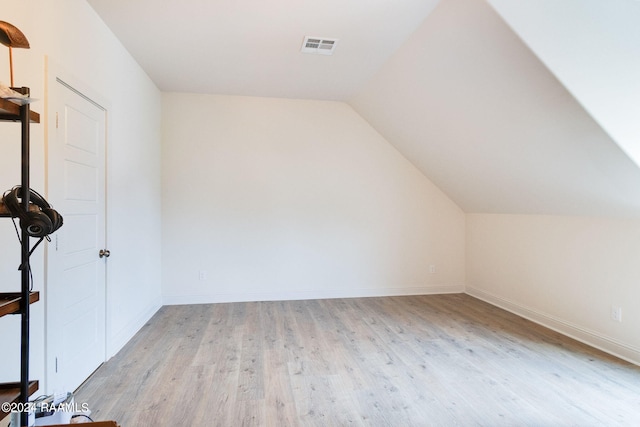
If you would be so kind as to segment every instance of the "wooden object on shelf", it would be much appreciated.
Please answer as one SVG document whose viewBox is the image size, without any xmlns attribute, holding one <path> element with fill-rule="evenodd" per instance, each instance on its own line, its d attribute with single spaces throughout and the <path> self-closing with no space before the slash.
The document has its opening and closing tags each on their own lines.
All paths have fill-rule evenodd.
<svg viewBox="0 0 640 427">
<path fill-rule="evenodd" d="M 21 301 L 21 293 L 0 293 L 0 317 L 10 314 L 14 314 L 19 313 Z M 32 304 L 39 301 L 39 292 L 30 292 L 29 303 Z"/>
<path fill-rule="evenodd" d="M 15 403 L 19 402 L 20 396 L 20 383 L 0 383 L 0 406 L 5 403 Z M 39 386 L 38 381 L 29 381 L 29 394 L 31 395 L 37 391 Z M 5 412 L 0 409 L 0 421 L 10 414 Z"/>
<path fill-rule="evenodd" d="M 22 48 L 29 49 L 30 45 L 24 33 L 15 26 L 5 21 L 0 21 L 0 43 L 1 43 L 9 48 L 10 79 L 12 87 L 14 84 L 13 61 L 12 48 Z"/>
<path fill-rule="evenodd" d="M 20 105 L 17 104 L 6 99 L 0 98 L 0 120 L 5 121 L 20 121 Z M 37 112 L 31 111 L 29 113 L 29 118 L 31 123 L 40 123 L 40 116 Z"/>
</svg>

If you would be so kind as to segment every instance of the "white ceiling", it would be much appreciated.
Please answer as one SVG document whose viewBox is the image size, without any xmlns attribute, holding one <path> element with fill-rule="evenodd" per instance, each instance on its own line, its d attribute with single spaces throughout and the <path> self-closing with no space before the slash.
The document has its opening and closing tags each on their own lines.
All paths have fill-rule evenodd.
<svg viewBox="0 0 640 427">
<path fill-rule="evenodd" d="M 589 68 L 605 74 L 595 79 L 574 56 L 575 43 L 596 24 L 605 32 L 616 32 L 625 21 L 600 13 L 570 13 L 552 0 L 529 0 L 527 4 L 539 13 L 518 13 L 514 18 L 504 18 L 518 7 L 505 0 L 327 0 L 318 3 L 305 0 L 87 0 L 163 92 L 184 92 L 347 101 L 366 120 L 466 212 L 538 214 L 640 216 L 640 170 L 620 148 L 614 129 L 632 129 L 597 117 L 621 116 L 638 106 L 636 92 L 625 98 L 624 107 L 612 108 L 621 98 L 619 92 L 607 90 L 621 81 L 621 69 L 628 78 L 619 87 L 627 91 L 637 80 L 636 68 L 614 67 L 611 72 L 597 66 L 600 56 L 588 54 Z M 300 48 L 305 35 L 340 39 L 333 56 L 301 54 Z M 569 16 L 586 22 L 572 25 L 570 37 L 561 32 L 547 44 L 535 42 L 531 29 L 544 34 L 550 24 L 556 33 Z M 600 50 L 613 56 L 616 50 L 606 46 L 618 43 L 614 38 L 598 36 Z M 590 97 L 596 88 L 608 96 L 606 114 L 594 107 L 603 97 Z M 587 0 L 593 8 L 614 7 L 596 0 Z M 571 0 L 573 7 L 580 11 L 584 0 Z M 621 7 L 634 0 L 610 0 Z M 628 63 L 624 54 L 615 54 L 615 59 Z M 562 58 L 543 63 L 540 58 Z M 554 45 L 563 44 L 556 56 Z M 525 42 L 535 45 L 534 51 Z"/>
<path fill-rule="evenodd" d="M 635 162 L 640 165 L 640 0 L 518 0 L 487 0 L 528 46 L 584 107 L 589 113 Z"/>
<path fill-rule="evenodd" d="M 466 212 L 489 213 L 640 216 L 640 170 L 562 84 L 510 28 L 487 2 L 474 0 L 443 0 L 420 27 L 350 102 L 353 107 Z"/>
<path fill-rule="evenodd" d="M 330 100 L 348 100 L 365 83 L 422 22 L 439 0 L 325 0 L 318 2 L 305 0 L 87 0 L 161 90 L 167 92 L 187 92 Z M 302 54 L 300 49 L 305 35 L 340 39 L 333 56 Z"/>
</svg>

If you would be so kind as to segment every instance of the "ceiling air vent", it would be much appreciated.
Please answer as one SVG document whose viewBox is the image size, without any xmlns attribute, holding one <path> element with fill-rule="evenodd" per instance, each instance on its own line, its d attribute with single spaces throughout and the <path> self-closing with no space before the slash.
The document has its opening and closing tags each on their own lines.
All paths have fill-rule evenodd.
<svg viewBox="0 0 640 427">
<path fill-rule="evenodd" d="M 334 39 L 315 37 L 306 36 L 303 43 L 301 50 L 302 53 L 306 53 L 326 55 L 332 55 L 335 49 L 338 39 Z"/>
</svg>

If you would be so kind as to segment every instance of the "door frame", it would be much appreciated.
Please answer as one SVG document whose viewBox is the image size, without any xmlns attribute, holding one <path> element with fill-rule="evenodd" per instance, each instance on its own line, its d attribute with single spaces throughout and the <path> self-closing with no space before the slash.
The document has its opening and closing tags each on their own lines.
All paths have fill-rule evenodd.
<svg viewBox="0 0 640 427">
<path fill-rule="evenodd" d="M 109 117 L 110 103 L 107 99 L 46 54 L 44 58 L 45 72 L 45 106 L 44 113 L 46 126 L 44 132 L 44 187 L 45 195 L 48 199 L 50 192 L 50 163 L 49 148 L 56 134 L 56 121 L 54 104 L 56 100 L 54 86 L 61 84 L 104 111 L 105 117 L 104 166 L 104 229 L 105 248 L 107 247 L 108 237 L 108 145 L 110 132 Z M 45 311 L 44 318 L 44 363 L 45 379 L 43 388 L 46 394 L 50 394 L 58 390 L 52 390 L 48 380 L 53 374 L 50 370 L 49 358 L 53 357 L 51 347 L 49 343 L 49 313 L 47 293 L 50 275 L 52 270 L 49 265 L 49 243 L 44 247 L 44 287 L 45 291 L 44 300 Z M 109 305 L 108 263 L 105 263 L 105 290 L 104 300 L 105 350 L 102 361 L 107 361 L 111 326 Z"/>
</svg>

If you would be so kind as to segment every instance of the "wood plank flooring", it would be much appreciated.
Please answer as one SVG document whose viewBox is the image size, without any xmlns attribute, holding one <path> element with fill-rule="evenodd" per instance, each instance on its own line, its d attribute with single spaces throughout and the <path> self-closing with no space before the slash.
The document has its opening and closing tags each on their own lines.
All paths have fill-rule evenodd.
<svg viewBox="0 0 640 427">
<path fill-rule="evenodd" d="M 102 366 L 76 393 L 76 402 L 89 404 L 95 420 L 115 419 L 124 427 L 145 426 L 592 426 L 640 426 L 640 367 L 624 362 L 464 294 L 446 295 L 219 304 L 163 307 L 120 353 Z"/>
</svg>

